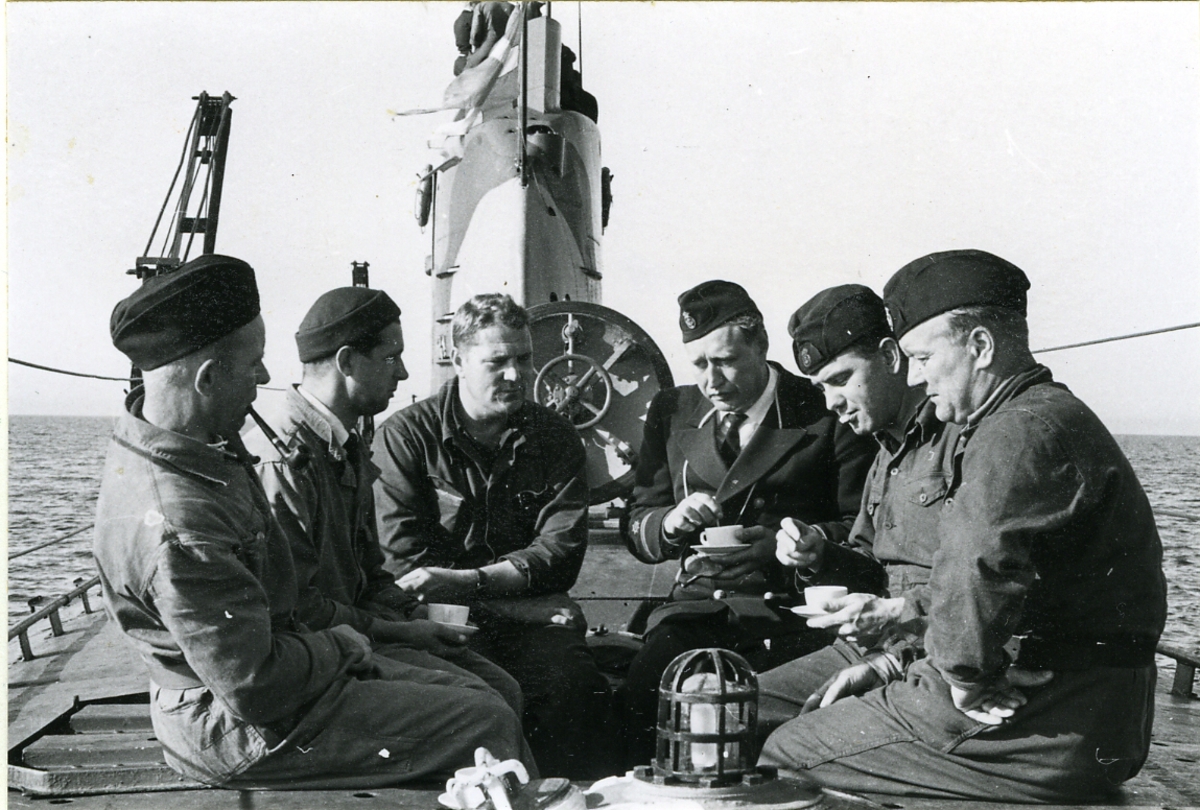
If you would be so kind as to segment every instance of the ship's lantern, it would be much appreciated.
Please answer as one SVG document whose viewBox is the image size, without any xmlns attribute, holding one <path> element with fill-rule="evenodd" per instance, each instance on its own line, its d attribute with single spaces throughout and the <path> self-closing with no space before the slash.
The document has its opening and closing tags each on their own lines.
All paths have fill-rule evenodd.
<svg viewBox="0 0 1200 810">
<path fill-rule="evenodd" d="M 754 766 L 758 692 L 757 679 L 747 661 L 736 653 L 719 649 L 700 649 L 680 655 L 667 668 L 660 683 L 656 751 L 652 772 L 656 782 L 677 780 L 710 788 L 740 782 L 744 775 L 756 774 Z"/>
</svg>

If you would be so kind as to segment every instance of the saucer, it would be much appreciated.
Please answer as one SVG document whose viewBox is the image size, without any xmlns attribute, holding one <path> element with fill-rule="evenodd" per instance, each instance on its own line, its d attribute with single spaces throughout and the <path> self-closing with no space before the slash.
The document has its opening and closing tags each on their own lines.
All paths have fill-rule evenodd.
<svg viewBox="0 0 1200 810">
<path fill-rule="evenodd" d="M 477 632 L 480 628 L 476 626 L 467 624 L 459 624 L 448 622 L 435 622 L 444 627 L 450 628 L 459 632 L 467 636 L 470 636 Z"/>
<path fill-rule="evenodd" d="M 694 552 L 706 555 L 718 555 L 740 551 L 750 548 L 750 544 L 707 545 L 706 545 L 701 544 L 693 547 Z"/>
<path fill-rule="evenodd" d="M 810 618 L 828 615 L 832 615 L 832 613 L 819 606 L 803 605 L 798 605 L 787 609 L 795 614 L 806 618 Z"/>
</svg>

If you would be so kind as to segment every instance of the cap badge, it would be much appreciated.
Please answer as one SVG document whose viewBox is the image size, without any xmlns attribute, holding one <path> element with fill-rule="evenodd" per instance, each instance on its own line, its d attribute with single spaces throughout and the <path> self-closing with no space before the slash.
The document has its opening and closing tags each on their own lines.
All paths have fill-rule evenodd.
<svg viewBox="0 0 1200 810">
<path fill-rule="evenodd" d="M 807 346 L 800 350 L 800 357 L 801 363 L 805 368 L 812 364 L 811 352 Z"/>
<path fill-rule="evenodd" d="M 688 330 L 696 329 L 697 324 L 696 320 L 692 314 L 687 311 L 683 311 L 681 316 L 684 324 Z"/>
<path fill-rule="evenodd" d="M 893 317 L 892 310 L 890 306 L 885 306 L 885 314 L 888 325 L 890 330 L 895 331 L 895 325 Z"/>
</svg>

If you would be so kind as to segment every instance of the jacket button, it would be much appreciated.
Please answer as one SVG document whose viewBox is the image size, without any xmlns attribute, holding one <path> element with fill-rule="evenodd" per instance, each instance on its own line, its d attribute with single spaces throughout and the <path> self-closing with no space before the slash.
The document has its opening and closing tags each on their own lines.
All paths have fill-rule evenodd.
<svg viewBox="0 0 1200 810">
<path fill-rule="evenodd" d="M 890 469 L 889 474 L 894 476 L 898 474 L 899 470 L 895 467 Z"/>
<path fill-rule="evenodd" d="M 919 501 L 922 503 L 926 503 L 928 499 L 928 497 L 926 493 L 921 493 L 919 497 Z"/>
<path fill-rule="evenodd" d="M 875 511 L 875 504 L 868 504 L 867 509 L 867 511 L 868 515 L 873 515 Z"/>
<path fill-rule="evenodd" d="M 946 506 L 951 506 L 953 503 L 953 498 L 946 498 L 944 502 L 945 507 Z"/>
<path fill-rule="evenodd" d="M 754 499 L 753 504 L 754 508 L 759 509 L 763 508 L 765 505 L 765 498 L 759 497 Z"/>
<path fill-rule="evenodd" d="M 256 540 L 261 541 L 265 540 L 265 533 L 261 531 L 260 531 L 256 533 Z"/>
</svg>

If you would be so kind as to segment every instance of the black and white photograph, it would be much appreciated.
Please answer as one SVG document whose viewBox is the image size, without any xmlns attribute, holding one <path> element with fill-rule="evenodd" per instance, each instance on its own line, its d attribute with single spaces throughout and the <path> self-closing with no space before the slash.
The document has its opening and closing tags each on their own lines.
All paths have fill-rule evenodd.
<svg viewBox="0 0 1200 810">
<path fill-rule="evenodd" d="M 1200 806 L 1200 49 L 1195 2 L 538 2 L 23 0 L 6 4 L 8 807 L 167 808 L 392 806 L 422 810 L 788 810 L 1040 805 Z"/>
</svg>

